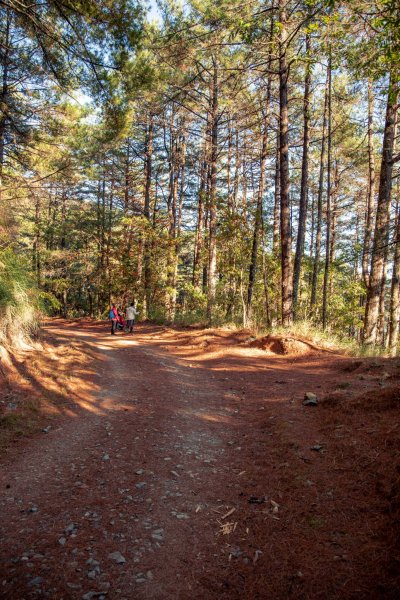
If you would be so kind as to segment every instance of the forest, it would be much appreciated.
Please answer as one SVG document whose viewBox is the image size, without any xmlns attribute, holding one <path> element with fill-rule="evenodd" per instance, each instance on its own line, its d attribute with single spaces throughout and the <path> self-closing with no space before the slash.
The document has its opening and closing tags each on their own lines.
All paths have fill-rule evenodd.
<svg viewBox="0 0 400 600">
<path fill-rule="evenodd" d="M 0 600 L 397 600 L 400 596 L 400 336 L 400 0 L 0 0 Z"/>
<path fill-rule="evenodd" d="M 111 301 L 123 306 L 135 299 L 142 318 L 164 323 L 244 326 L 261 330 L 303 326 L 396 355 L 399 343 L 400 297 L 400 147 L 398 129 L 400 66 L 400 8 L 396 0 L 214 0 L 160 1 L 151 5 L 135 0 L 44 0 L 40 3 L 12 0 L 0 0 L 0 296 L 2 336 L 14 328 L 33 328 L 40 313 L 105 318 Z"/>
</svg>

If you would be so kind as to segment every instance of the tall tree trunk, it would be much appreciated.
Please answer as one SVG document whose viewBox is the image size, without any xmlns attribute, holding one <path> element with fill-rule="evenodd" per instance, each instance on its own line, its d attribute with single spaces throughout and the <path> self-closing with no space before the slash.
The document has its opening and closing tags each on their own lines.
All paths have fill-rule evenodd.
<svg viewBox="0 0 400 600">
<path fill-rule="evenodd" d="M 228 142 L 227 165 L 227 181 L 226 185 L 227 193 L 227 201 L 228 213 L 231 214 L 233 207 L 233 197 L 231 193 L 231 167 L 232 157 L 233 139 L 232 124 L 232 120 L 229 116 L 228 123 Z"/>
<path fill-rule="evenodd" d="M 246 314 L 246 321 L 250 324 L 252 317 L 252 301 L 257 268 L 258 244 L 262 224 L 263 210 L 263 199 L 265 183 L 265 170 L 267 155 L 269 116 L 269 110 L 271 86 L 271 78 L 269 78 L 268 83 L 266 99 L 266 106 L 264 120 L 262 127 L 262 138 L 260 160 L 260 172 L 257 195 L 257 201 L 254 225 L 251 258 L 249 268 L 249 280 L 247 293 Z"/>
<path fill-rule="evenodd" d="M 35 198 L 35 215 L 34 226 L 33 257 L 33 269 L 36 275 L 36 279 L 38 287 L 40 287 L 42 283 L 41 268 L 41 233 L 42 227 L 41 223 L 42 219 L 42 203 L 40 194 L 39 190 Z"/>
<path fill-rule="evenodd" d="M 327 181 L 326 204 L 326 242 L 324 275 L 323 286 L 322 315 L 322 323 L 323 329 L 326 329 L 327 323 L 327 304 L 328 294 L 329 272 L 331 256 L 331 229 L 332 225 L 331 220 L 331 159 L 332 137 L 332 73 L 331 50 L 329 50 L 328 71 L 328 137 L 327 160 Z"/>
<path fill-rule="evenodd" d="M 296 250 L 294 264 L 293 296 L 294 310 L 296 316 L 301 268 L 302 259 L 304 250 L 304 245 L 306 225 L 308 201 L 308 157 L 309 135 L 310 109 L 311 78 L 310 55 L 311 42 L 309 32 L 306 36 L 306 66 L 304 92 L 304 98 L 303 111 L 304 115 L 303 138 L 302 168 L 299 211 L 298 231 L 296 245 Z"/>
<path fill-rule="evenodd" d="M 327 75 L 325 91 L 323 117 L 323 124 L 321 146 L 319 177 L 317 201 L 316 234 L 315 232 L 315 248 L 313 265 L 313 269 L 311 289 L 311 298 L 310 302 L 311 306 L 311 313 L 313 313 L 317 298 L 317 290 L 319 271 L 321 240 L 323 201 L 323 186 L 324 178 L 325 156 L 326 135 L 327 119 L 328 91 L 329 71 Z"/>
<path fill-rule="evenodd" d="M 396 123 L 396 116 L 399 87 L 397 77 L 392 73 L 390 79 L 388 94 L 382 152 L 379 188 L 376 216 L 374 239 L 372 253 L 370 278 L 368 283 L 364 330 L 364 344 L 375 346 L 377 341 L 380 298 L 385 277 L 385 260 L 389 231 L 389 217 L 392 183 L 393 157 Z"/>
<path fill-rule="evenodd" d="M 368 171 L 368 181 L 366 205 L 365 228 L 362 262 L 362 274 L 365 285 L 368 286 L 369 280 L 369 270 L 373 224 L 374 206 L 375 202 L 374 198 L 375 186 L 375 164 L 374 157 L 373 134 L 373 111 L 374 103 L 372 83 L 369 78 L 368 85 Z"/>
<path fill-rule="evenodd" d="M 168 204 L 169 226 L 168 254 L 167 275 L 167 318 L 172 324 L 175 320 L 176 302 L 176 242 L 177 232 L 176 228 L 177 210 L 178 184 L 178 171 L 176 163 L 176 142 L 173 138 L 170 145 L 171 146 L 170 169 L 170 176 Z M 173 129 L 171 120 L 170 136 L 173 137 Z"/>
<path fill-rule="evenodd" d="M 209 197 L 209 251 L 208 274 L 207 320 L 210 325 L 212 322 L 216 293 L 216 277 L 217 255 L 216 239 L 217 227 L 216 187 L 217 183 L 217 161 L 218 127 L 218 66 L 215 57 L 213 57 L 212 103 L 211 111 L 211 121 L 212 125 L 211 134 L 211 158 L 210 162 L 211 174 Z"/>
<path fill-rule="evenodd" d="M 386 308 L 386 304 L 387 282 L 389 269 L 388 260 L 388 246 L 387 244 L 384 259 L 384 273 L 383 277 L 380 291 L 379 304 L 379 312 L 377 330 L 377 345 L 384 347 L 386 342 L 385 328 Z"/>
<path fill-rule="evenodd" d="M 242 161 L 242 196 L 241 200 L 242 210 L 243 219 L 247 222 L 248 215 L 247 212 L 247 192 L 248 188 L 247 165 L 247 160 L 246 162 L 247 152 L 246 136 L 244 133 L 243 138 Z"/>
<path fill-rule="evenodd" d="M 200 278 L 201 262 L 203 250 L 204 223 L 205 213 L 204 207 L 207 170 L 206 153 L 207 155 L 207 145 L 205 141 L 204 155 L 204 159 L 202 160 L 201 167 L 198 196 L 197 219 L 195 239 L 193 270 L 192 283 L 195 288 L 199 290 L 200 282 Z"/>
<path fill-rule="evenodd" d="M 151 218 L 150 211 L 151 193 L 152 171 L 153 139 L 153 116 L 150 115 L 146 132 L 145 149 L 144 179 L 145 183 L 144 190 L 144 215 L 147 221 L 148 226 L 148 230 L 145 234 L 144 261 L 144 299 L 143 314 L 144 318 L 148 318 L 151 308 L 151 242 L 150 238 Z"/>
<path fill-rule="evenodd" d="M 271 327 L 272 323 L 271 312 L 271 305 L 270 301 L 268 281 L 269 275 L 267 266 L 266 261 L 266 254 L 263 249 L 262 256 L 262 270 L 263 276 L 264 298 L 264 302 L 266 322 L 267 327 Z M 262 232 L 262 236 L 264 247 L 266 244 L 266 235 L 263 214 L 261 226 Z"/>
<path fill-rule="evenodd" d="M 238 202 L 238 198 L 240 182 L 241 155 L 239 141 L 239 132 L 236 128 L 235 143 L 235 169 L 234 174 L 233 193 L 233 197 L 232 206 L 233 210 L 237 210 Z"/>
<path fill-rule="evenodd" d="M 110 304 L 113 290 L 113 274 L 111 264 L 111 254 L 113 234 L 113 217 L 114 203 L 115 181 L 114 165 L 111 165 L 111 177 L 109 198 L 108 207 L 108 216 L 107 231 L 105 255 L 106 276 L 108 299 L 108 304 Z M 141 255 L 139 251 L 138 266 L 138 280 L 139 278 L 139 264 L 141 259 Z"/>
<path fill-rule="evenodd" d="M 399 208 L 397 205 L 396 216 L 396 227 L 394 237 L 395 246 L 394 251 L 390 302 L 389 329 L 389 350 L 391 356 L 396 356 L 399 337 L 400 305 L 400 219 Z"/>
<path fill-rule="evenodd" d="M 288 69 L 286 55 L 287 47 L 286 15 L 285 10 L 286 0 L 279 0 L 279 18 L 281 26 L 279 45 L 279 87 L 280 109 L 280 209 L 281 257 L 281 278 L 282 300 L 282 325 L 286 327 L 291 326 L 293 319 L 293 296 L 291 232 L 289 186 L 289 158 L 288 135 Z"/>
<path fill-rule="evenodd" d="M 278 256 L 279 251 L 280 239 L 280 169 L 279 152 L 280 144 L 279 127 L 278 130 L 276 144 L 276 156 L 275 167 L 274 190 L 274 201 L 273 224 L 273 252 L 274 256 Z"/>
<path fill-rule="evenodd" d="M 10 9 L 7 7 L 6 14 L 5 34 L 4 43 L 4 47 L 2 65 L 2 85 L 0 95 L 0 178 L 0 209 L 2 208 L 3 182 L 3 176 L 5 152 L 5 137 L 7 120 L 9 84 L 8 80 L 10 53 L 10 38 L 11 16 Z M 1 220 L 7 222 L 6 214 L 1 214 Z"/>
</svg>

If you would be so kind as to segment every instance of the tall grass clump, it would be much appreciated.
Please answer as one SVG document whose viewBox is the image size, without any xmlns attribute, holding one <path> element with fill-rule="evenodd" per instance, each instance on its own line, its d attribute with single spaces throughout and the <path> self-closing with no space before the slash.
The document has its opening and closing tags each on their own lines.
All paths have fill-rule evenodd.
<svg viewBox="0 0 400 600">
<path fill-rule="evenodd" d="M 0 344 L 15 343 L 28 339 L 36 333 L 39 325 L 40 307 L 40 295 L 31 277 L 28 261 L 10 249 L 0 251 Z"/>
</svg>

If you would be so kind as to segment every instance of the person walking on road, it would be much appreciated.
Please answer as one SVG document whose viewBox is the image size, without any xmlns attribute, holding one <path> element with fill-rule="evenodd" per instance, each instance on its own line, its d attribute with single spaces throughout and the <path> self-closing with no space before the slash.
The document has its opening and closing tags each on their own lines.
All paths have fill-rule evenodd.
<svg viewBox="0 0 400 600">
<path fill-rule="evenodd" d="M 135 304 L 132 302 L 127 308 L 126 312 L 127 326 L 130 333 L 134 332 L 133 331 L 135 320 L 136 315 L 137 316 L 138 312 L 136 309 Z"/>
<path fill-rule="evenodd" d="M 111 321 L 111 335 L 115 335 L 116 327 L 117 329 L 118 317 L 118 312 L 115 304 L 112 304 L 111 308 L 109 312 L 109 318 Z"/>
</svg>

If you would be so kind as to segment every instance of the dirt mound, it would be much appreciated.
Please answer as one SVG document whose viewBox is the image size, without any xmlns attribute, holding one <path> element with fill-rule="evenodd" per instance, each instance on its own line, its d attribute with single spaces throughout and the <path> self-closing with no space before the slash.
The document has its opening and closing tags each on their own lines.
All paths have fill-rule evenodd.
<svg viewBox="0 0 400 600">
<path fill-rule="evenodd" d="M 339 407 L 346 412 L 364 411 L 377 412 L 392 410 L 398 410 L 400 407 L 400 385 L 395 385 L 386 389 L 372 390 L 368 391 L 353 397 L 342 391 L 334 391 L 328 394 L 320 403 L 322 407 L 329 408 L 334 408 Z"/>
<path fill-rule="evenodd" d="M 211 329 L 204 329 L 195 330 L 191 329 L 190 333 L 186 335 L 188 328 L 165 328 L 166 332 L 171 334 L 174 339 L 179 338 L 180 344 L 209 351 L 247 343 L 249 339 L 253 339 L 250 331 L 245 329 L 239 330 Z"/>
<path fill-rule="evenodd" d="M 284 336 L 268 335 L 264 337 L 253 341 L 249 344 L 251 347 L 260 348 L 270 353 L 280 355 L 295 355 L 299 356 L 302 355 L 317 354 L 323 351 L 323 350 L 315 346 L 310 342 L 299 338 Z"/>
</svg>

